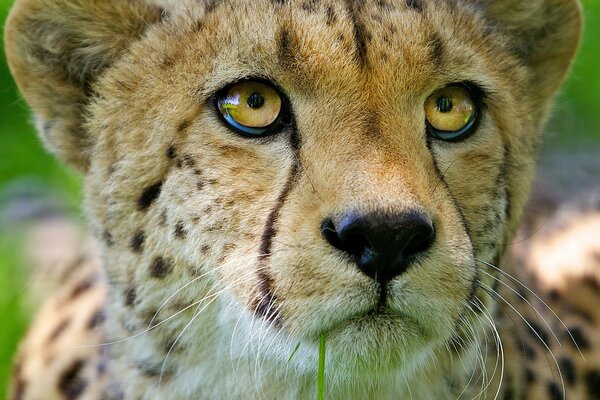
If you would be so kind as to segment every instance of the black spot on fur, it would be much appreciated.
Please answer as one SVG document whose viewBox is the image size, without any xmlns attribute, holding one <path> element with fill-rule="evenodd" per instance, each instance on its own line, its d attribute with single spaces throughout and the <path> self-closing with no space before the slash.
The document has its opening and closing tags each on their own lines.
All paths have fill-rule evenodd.
<svg viewBox="0 0 600 400">
<path fill-rule="evenodd" d="M 576 368 L 573 362 L 569 358 L 563 357 L 558 360 L 559 366 L 566 383 L 570 385 L 574 385 L 576 381 Z"/>
<path fill-rule="evenodd" d="M 432 38 L 430 42 L 431 55 L 430 57 L 435 66 L 442 66 L 444 63 L 444 45 L 442 40 L 439 35 L 435 34 Z"/>
<path fill-rule="evenodd" d="M 424 10 L 424 4 L 422 0 L 406 0 L 406 4 L 409 8 L 414 10 L 420 12 Z"/>
<path fill-rule="evenodd" d="M 88 322 L 88 329 L 92 330 L 93 329 L 97 328 L 99 326 L 106 320 L 106 316 L 103 310 L 102 309 L 98 309 L 91 317 L 89 321 Z"/>
<path fill-rule="evenodd" d="M 160 181 L 146 188 L 141 195 L 138 200 L 138 208 L 142 211 L 147 210 L 158 197 L 160 195 L 163 183 L 164 182 Z"/>
<path fill-rule="evenodd" d="M 50 133 L 51 128 L 52 130 L 53 125 L 54 124 L 50 121 L 45 121 L 43 125 L 43 132 L 45 136 L 48 136 Z"/>
<path fill-rule="evenodd" d="M 61 323 L 57 325 L 51 333 L 48 338 L 48 342 L 52 342 L 56 340 L 68 327 L 71 323 L 71 318 L 69 317 L 64 319 Z"/>
<path fill-rule="evenodd" d="M 114 245 L 114 242 L 112 234 L 107 230 L 105 230 L 102 235 L 103 239 L 107 246 L 111 246 Z"/>
<path fill-rule="evenodd" d="M 167 215 L 167 211 L 165 210 L 164 209 L 161 213 L 159 221 L 159 225 L 164 226 L 167 224 L 167 219 L 168 221 Z"/>
<path fill-rule="evenodd" d="M 187 232 L 184 227 L 183 224 L 183 222 L 179 221 L 176 225 L 174 231 L 174 236 L 179 239 L 182 239 L 186 237 L 187 236 Z"/>
<path fill-rule="evenodd" d="M 175 159 L 177 154 L 174 146 L 172 145 L 168 147 L 166 154 L 169 159 Z"/>
<path fill-rule="evenodd" d="M 187 154 L 183 156 L 183 164 L 187 167 L 192 169 L 196 167 L 196 162 L 192 156 Z"/>
<path fill-rule="evenodd" d="M 302 5 L 302 9 L 307 12 L 310 13 L 315 13 L 317 10 L 319 3 L 319 1 L 317 0 L 306 0 Z"/>
<path fill-rule="evenodd" d="M 564 396 L 562 391 L 559 385 L 558 385 L 554 382 L 548 382 L 547 387 L 548 398 L 552 400 L 563 400 Z"/>
<path fill-rule="evenodd" d="M 143 246 L 145 242 L 146 237 L 145 236 L 145 232 L 141 230 L 135 233 L 132 237 L 130 242 L 130 246 L 132 250 L 136 253 L 140 253 L 143 249 Z"/>
<path fill-rule="evenodd" d="M 80 296 L 85 292 L 89 290 L 93 285 L 95 281 L 95 277 L 94 276 L 90 276 L 83 279 L 73 288 L 69 297 L 72 300 Z"/>
<path fill-rule="evenodd" d="M 125 303 L 126 306 L 131 306 L 133 305 L 135 301 L 137 296 L 136 292 L 136 288 L 133 286 L 129 286 L 124 293 Z"/>
<path fill-rule="evenodd" d="M 326 24 L 329 26 L 336 24 L 337 20 L 337 16 L 332 6 L 330 5 L 328 5 L 326 9 Z"/>
<path fill-rule="evenodd" d="M 578 327 L 571 327 L 573 328 L 569 328 L 570 336 L 572 336 L 573 340 L 578 347 L 583 350 L 589 348 L 590 344 L 589 340 L 584 333 L 582 328 Z M 568 341 L 572 343 L 570 340 Z"/>
<path fill-rule="evenodd" d="M 528 321 L 529 325 L 530 325 L 530 329 L 528 330 L 536 340 L 540 340 L 544 343 L 548 345 L 549 344 L 548 337 L 547 333 L 543 330 L 537 322 L 533 321 Z"/>
<path fill-rule="evenodd" d="M 589 398 L 591 400 L 600 400 L 600 371 L 592 370 L 585 375 L 585 381 Z"/>
<path fill-rule="evenodd" d="M 179 124 L 177 127 L 177 132 L 181 132 L 180 133 L 185 131 L 190 127 L 191 123 L 190 121 L 186 119 L 179 123 Z"/>
<path fill-rule="evenodd" d="M 530 360 L 534 360 L 536 356 L 536 353 L 534 347 L 530 346 L 527 342 L 523 340 L 521 343 L 522 343 L 522 347 L 524 356 L 528 359 Z"/>
<path fill-rule="evenodd" d="M 279 62 L 282 66 L 286 68 L 290 68 L 295 62 L 294 39 L 288 29 L 282 28 L 279 33 L 277 39 L 278 58 Z"/>
<path fill-rule="evenodd" d="M 525 371 L 525 380 L 527 384 L 531 384 L 535 382 L 536 381 L 536 377 L 533 371 L 528 368 L 526 368 Z"/>
<path fill-rule="evenodd" d="M 67 399 L 72 400 L 79 398 L 83 393 L 87 385 L 87 381 L 83 378 L 82 374 L 85 363 L 83 360 L 79 359 L 74 362 L 70 367 L 63 372 L 58 381 L 58 387 L 60 391 Z"/>
<path fill-rule="evenodd" d="M 211 13 L 221 4 L 221 0 L 209 0 L 204 4 L 206 4 L 205 9 L 206 14 L 210 14 Z"/>
<path fill-rule="evenodd" d="M 159 279 L 166 277 L 172 270 L 172 265 L 170 261 L 163 258 L 159 256 L 154 259 L 150 266 L 150 272 L 152 277 Z"/>
</svg>

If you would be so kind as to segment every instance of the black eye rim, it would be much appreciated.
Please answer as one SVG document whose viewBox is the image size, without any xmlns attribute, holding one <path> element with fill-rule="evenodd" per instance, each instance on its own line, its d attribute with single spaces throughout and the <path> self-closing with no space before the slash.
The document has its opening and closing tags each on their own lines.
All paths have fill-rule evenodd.
<svg viewBox="0 0 600 400">
<path fill-rule="evenodd" d="M 434 128 L 427 119 L 425 119 L 428 136 L 435 139 L 446 142 L 459 142 L 466 139 L 476 132 L 480 124 L 485 106 L 485 91 L 476 83 L 469 81 L 462 81 L 448 84 L 442 88 L 435 90 L 432 94 L 445 88 L 456 86 L 462 87 L 468 91 L 475 105 L 475 111 L 467 124 L 462 128 L 456 131 L 445 131 Z"/>
<path fill-rule="evenodd" d="M 275 82 L 266 78 L 258 76 L 249 76 L 229 83 L 217 91 L 209 98 L 209 102 L 221 122 L 226 128 L 234 133 L 247 139 L 261 140 L 278 134 L 293 126 L 293 120 L 291 110 L 291 103 L 288 97 L 280 86 Z M 275 90 L 280 97 L 281 101 L 281 109 L 279 114 L 275 120 L 268 126 L 264 128 L 257 128 L 262 131 L 258 134 L 253 134 L 242 130 L 233 125 L 228 121 L 220 110 L 219 105 L 219 101 L 233 86 L 249 82 L 256 82 L 270 87 Z"/>
</svg>

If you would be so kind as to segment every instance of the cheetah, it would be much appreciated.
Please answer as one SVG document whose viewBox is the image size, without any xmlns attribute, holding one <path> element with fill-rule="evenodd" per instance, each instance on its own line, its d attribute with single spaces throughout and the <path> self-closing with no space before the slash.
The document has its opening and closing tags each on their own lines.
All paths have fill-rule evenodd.
<svg viewBox="0 0 600 400">
<path fill-rule="evenodd" d="M 15 0 L 5 30 L 5 45 L 11 71 L 32 112 L 41 140 L 52 153 L 83 175 L 87 226 L 96 244 L 74 249 L 73 255 L 53 271 L 40 270 L 38 278 L 54 283 L 16 356 L 9 397 L 15 399 L 309 399 L 317 397 L 319 364 L 325 361 L 324 396 L 331 399 L 600 399 L 599 266 L 597 239 L 600 215 L 594 206 L 565 218 L 560 204 L 543 208 L 551 224 L 538 235 L 534 218 L 517 234 L 534 176 L 536 155 L 553 98 L 569 70 L 581 36 L 581 12 L 577 0 L 235 0 Z M 553 253 L 566 246 L 571 250 L 566 265 Z M 546 265 L 558 265 L 548 275 Z"/>
</svg>

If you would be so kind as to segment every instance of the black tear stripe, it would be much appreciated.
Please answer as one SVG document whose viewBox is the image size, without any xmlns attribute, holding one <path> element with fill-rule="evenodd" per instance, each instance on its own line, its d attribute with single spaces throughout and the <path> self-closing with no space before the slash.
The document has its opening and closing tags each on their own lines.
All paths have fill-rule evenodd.
<svg viewBox="0 0 600 400">
<path fill-rule="evenodd" d="M 346 8 L 353 27 L 353 34 L 355 45 L 356 58 L 358 63 L 361 68 L 368 68 L 367 49 L 367 44 L 370 40 L 370 36 L 361 20 L 362 8 L 364 4 L 364 0 L 346 0 Z"/>
<path fill-rule="evenodd" d="M 253 308 L 256 315 L 274 324 L 274 326 L 281 326 L 281 323 L 276 305 L 277 299 L 273 291 L 273 279 L 266 267 L 271 254 L 273 240 L 277 234 L 277 224 L 281 210 L 294 186 L 298 181 L 301 168 L 299 153 L 300 143 L 299 136 L 295 133 L 296 127 L 291 135 L 290 144 L 294 153 L 294 160 L 292 165 L 285 185 L 268 217 L 262 234 L 258 257 L 258 268 L 257 273 L 259 280 L 259 295 Z"/>
</svg>

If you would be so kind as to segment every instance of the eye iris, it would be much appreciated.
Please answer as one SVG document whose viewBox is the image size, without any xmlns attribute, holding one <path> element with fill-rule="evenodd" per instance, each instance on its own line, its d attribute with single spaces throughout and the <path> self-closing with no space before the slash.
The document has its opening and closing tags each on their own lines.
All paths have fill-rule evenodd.
<svg viewBox="0 0 600 400">
<path fill-rule="evenodd" d="M 477 114 L 477 107 L 469 90 L 465 87 L 461 85 L 451 85 L 436 92 L 428 98 L 425 104 L 425 109 L 427 121 L 429 125 L 433 130 L 433 135 L 445 135 L 442 138 L 456 139 L 469 131 Z M 457 135 L 452 136 L 453 132 Z"/>
<path fill-rule="evenodd" d="M 260 82 L 248 81 L 233 85 L 221 96 L 217 98 L 217 108 L 227 123 L 234 128 L 244 134 L 257 136 L 265 134 L 278 120 L 282 110 L 282 99 L 276 90 L 270 86 Z"/>
</svg>

